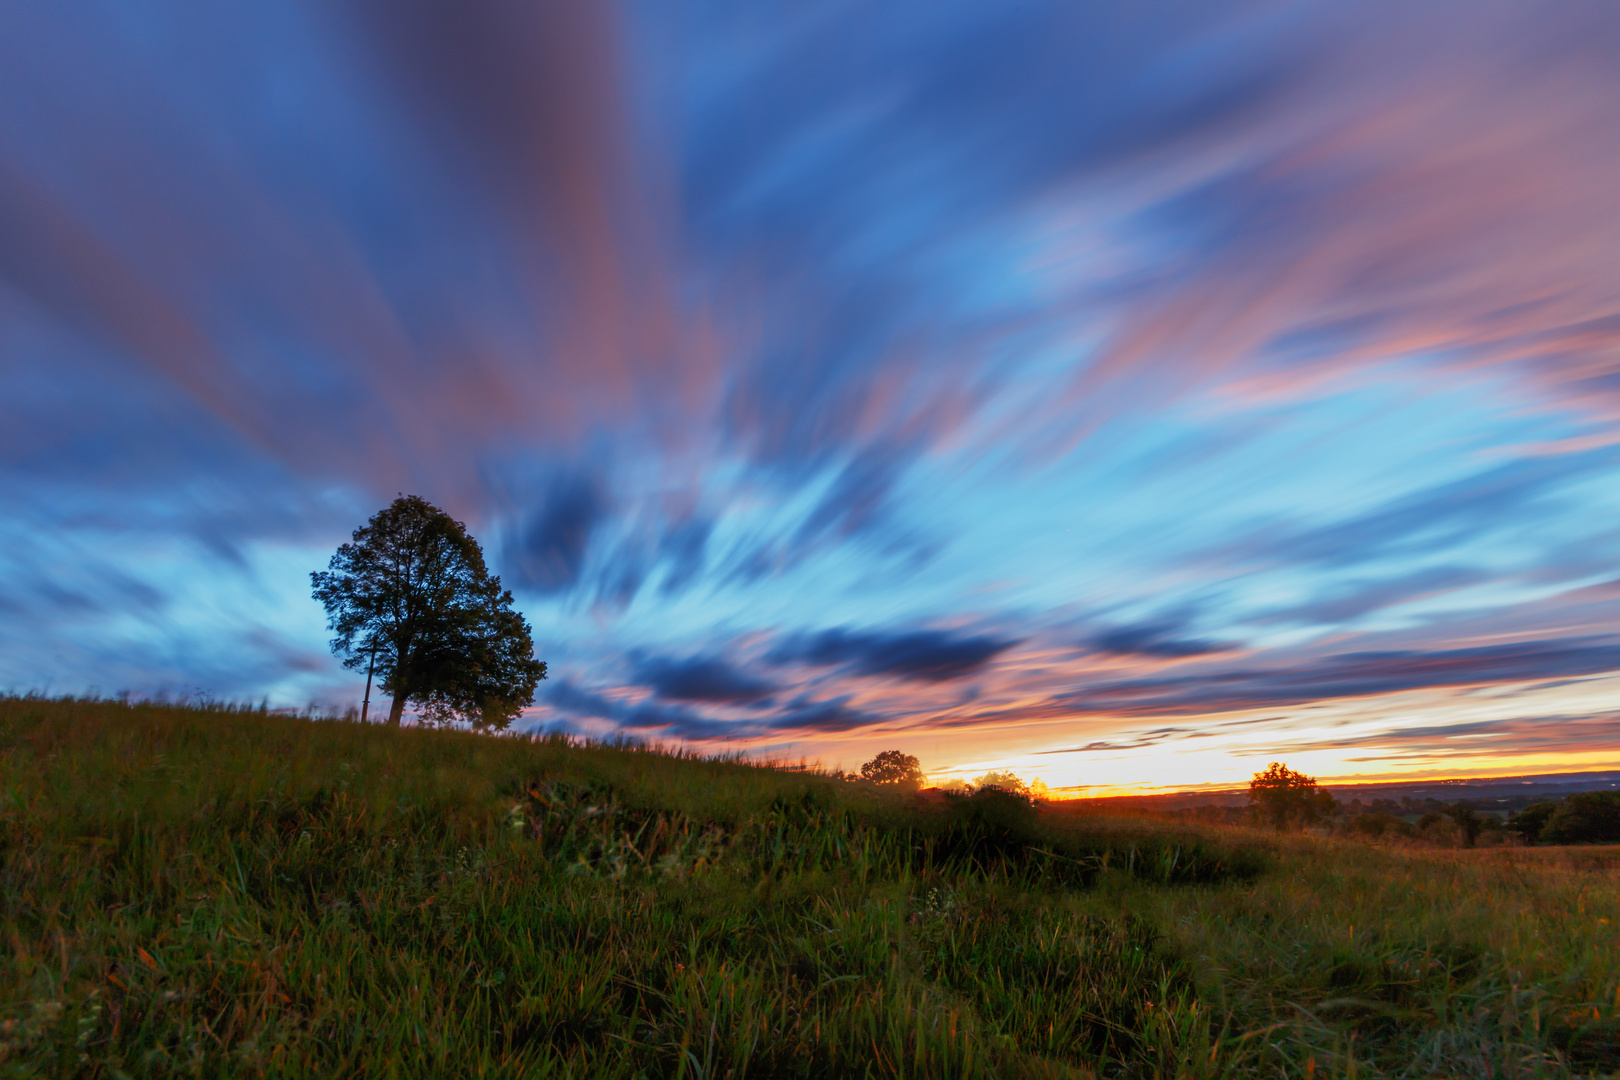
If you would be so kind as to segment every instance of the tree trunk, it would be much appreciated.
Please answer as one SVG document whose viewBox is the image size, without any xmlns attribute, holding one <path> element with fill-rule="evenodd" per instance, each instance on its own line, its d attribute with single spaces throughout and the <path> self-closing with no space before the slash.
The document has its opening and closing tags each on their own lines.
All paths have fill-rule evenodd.
<svg viewBox="0 0 1620 1080">
<path fill-rule="evenodd" d="M 394 694 L 387 723 L 389 726 L 396 727 L 400 726 L 402 715 L 406 701 L 406 695 L 404 691 L 399 691 Z"/>
</svg>

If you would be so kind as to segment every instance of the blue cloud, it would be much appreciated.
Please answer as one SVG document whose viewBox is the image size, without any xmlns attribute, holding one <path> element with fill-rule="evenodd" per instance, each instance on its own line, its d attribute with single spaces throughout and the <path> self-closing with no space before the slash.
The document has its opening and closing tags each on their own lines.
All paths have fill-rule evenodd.
<svg viewBox="0 0 1620 1080">
<path fill-rule="evenodd" d="M 766 659 L 777 664 L 798 663 L 819 666 L 846 665 L 859 674 L 929 682 L 947 681 L 972 675 L 1016 642 L 983 635 L 960 635 L 945 631 L 922 630 L 914 631 L 866 632 L 837 629 L 786 640 L 773 648 Z"/>
<path fill-rule="evenodd" d="M 771 719 L 770 727 L 776 731 L 788 731 L 830 733 L 844 733 L 877 723 L 882 717 L 848 707 L 846 697 L 820 702 L 797 702 L 785 712 Z"/>
<path fill-rule="evenodd" d="M 567 678 L 543 686 L 538 701 L 553 711 L 545 723 L 562 723 L 576 729 L 578 719 L 606 720 L 624 730 L 637 733 L 653 732 L 662 737 L 696 741 L 721 738 L 753 732 L 755 726 L 718 720 L 683 706 L 654 703 L 627 703 L 581 687 Z"/>
<path fill-rule="evenodd" d="M 573 473 L 558 479 L 546 494 L 542 504 L 523 528 L 516 541 L 505 550 L 503 564 L 509 582 L 514 588 L 542 593 L 553 593 L 569 589 L 579 582 L 593 532 L 608 514 L 608 500 L 599 483 L 592 477 Z"/>
<path fill-rule="evenodd" d="M 1098 634 L 1090 640 L 1090 646 L 1100 652 L 1117 655 L 1130 655 L 1164 659 L 1176 659 L 1199 656 L 1226 651 L 1234 648 L 1232 644 L 1183 636 L 1181 626 L 1171 620 L 1115 627 Z"/>
<path fill-rule="evenodd" d="M 847 696 L 819 701 L 800 696 L 772 715 L 741 720 L 715 717 L 688 706 L 656 702 L 628 703 L 582 687 L 566 678 L 543 688 L 541 698 L 552 714 L 546 723 L 561 723 L 576 727 L 579 719 L 607 720 L 621 729 L 638 732 L 654 731 L 660 736 L 693 741 L 742 738 L 789 732 L 816 733 L 842 733 L 876 724 L 883 717 L 849 707 Z M 689 686 L 676 688 L 693 689 L 707 696 L 686 699 L 711 704 L 738 704 L 734 698 L 716 698 L 709 693 L 716 687 L 700 672 Z"/>
<path fill-rule="evenodd" d="M 1349 566 L 1458 546 L 1488 531 L 1518 528 L 1529 518 L 1554 512 L 1568 487 L 1586 477 L 1611 471 L 1620 457 L 1611 446 L 1589 451 L 1533 458 L 1502 464 L 1424 489 L 1332 524 L 1303 528 L 1277 525 L 1244 538 L 1222 555 L 1238 563 L 1257 560 L 1338 566 Z"/>
<path fill-rule="evenodd" d="M 765 703 L 776 690 L 772 683 L 745 675 L 721 659 L 700 656 L 683 659 L 644 656 L 635 661 L 630 678 L 632 682 L 647 685 L 661 698 L 676 700 L 746 704 Z"/>
<path fill-rule="evenodd" d="M 682 592 L 698 580 L 703 572 L 707 546 L 715 524 L 710 518 L 692 517 L 679 522 L 666 533 L 660 545 L 660 553 L 666 563 L 667 571 L 662 582 L 662 591 L 667 595 Z"/>
<path fill-rule="evenodd" d="M 1194 674 L 1095 683 L 1053 699 L 1048 707 L 1058 712 L 1099 712 L 1135 715 L 1205 714 L 1376 695 L 1423 688 L 1509 683 L 1620 671 L 1620 643 L 1605 636 L 1524 641 L 1459 649 L 1414 649 L 1342 653 L 1275 669 L 1206 667 Z"/>
<path fill-rule="evenodd" d="M 1444 594 L 1489 580 L 1489 576 L 1482 571 L 1461 567 L 1435 567 L 1400 575 L 1391 580 L 1373 582 L 1357 581 L 1336 587 L 1329 592 L 1303 603 L 1285 606 L 1249 619 L 1253 622 L 1316 625 L 1341 625 L 1383 609 Z"/>
</svg>

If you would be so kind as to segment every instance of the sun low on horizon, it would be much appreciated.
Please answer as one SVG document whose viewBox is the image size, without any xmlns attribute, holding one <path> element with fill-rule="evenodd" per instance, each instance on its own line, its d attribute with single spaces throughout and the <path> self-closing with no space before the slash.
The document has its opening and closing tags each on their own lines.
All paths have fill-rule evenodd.
<svg viewBox="0 0 1620 1080">
<path fill-rule="evenodd" d="M 354 530 L 404 492 L 462 520 L 525 618 L 549 672 L 515 729 L 653 742 L 850 769 L 886 749 L 913 754 L 936 780 L 1006 769 L 1074 795 L 1240 786 L 1271 761 L 1344 782 L 1620 769 L 1620 7 L 1593 2 L 1315 5 L 1293 2 L 747 4 L 300 1 L 271 5 L 11 5 L 0 14 L 0 692 L 243 700 L 340 712 L 361 700 L 366 675 L 340 665 L 309 581 Z"/>
</svg>

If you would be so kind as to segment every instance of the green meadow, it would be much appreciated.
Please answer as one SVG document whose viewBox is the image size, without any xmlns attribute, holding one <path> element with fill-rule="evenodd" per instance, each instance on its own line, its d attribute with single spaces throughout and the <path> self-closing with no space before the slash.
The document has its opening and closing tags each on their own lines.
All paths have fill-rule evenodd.
<svg viewBox="0 0 1620 1080">
<path fill-rule="evenodd" d="M 0 1073 L 10 1076 L 631 1077 L 1552 1077 L 1610 1075 L 1620 1066 L 1620 854 L 1605 848 L 1434 850 L 1095 815 L 1066 805 L 1037 810 L 999 793 L 940 804 L 816 774 L 637 748 L 379 727 L 230 710 L 11 698 L 0 701 Z"/>
</svg>

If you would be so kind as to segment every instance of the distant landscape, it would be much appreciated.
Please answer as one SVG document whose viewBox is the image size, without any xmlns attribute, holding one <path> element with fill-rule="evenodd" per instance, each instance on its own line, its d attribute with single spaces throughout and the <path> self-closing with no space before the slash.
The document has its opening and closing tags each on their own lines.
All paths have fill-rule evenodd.
<svg viewBox="0 0 1620 1080">
<path fill-rule="evenodd" d="M 990 784 L 964 795 L 642 747 L 285 717 L 247 709 L 14 698 L 0 700 L 0 920 L 9 946 L 0 956 L 0 1069 L 17 1076 L 1202 1077 L 1592 1076 L 1620 1067 L 1620 847 L 1501 844 L 1483 848 L 1337 830 L 1176 821 L 1111 800 L 1044 803 Z"/>
<path fill-rule="evenodd" d="M 1620 772 L 1598 771 L 1513 776 L 1343 784 L 1326 782 L 1321 786 L 1342 803 L 1391 803 L 1398 807 L 1423 804 L 1429 801 L 1448 803 L 1464 800 L 1481 808 L 1511 812 L 1538 801 L 1560 798 L 1570 793 L 1620 790 Z M 1098 804 L 1123 809 L 1175 810 L 1248 805 L 1247 788 L 1236 788 L 1124 796 L 1107 796 L 1090 801 Z"/>
</svg>

